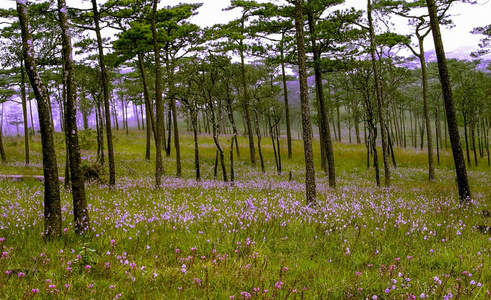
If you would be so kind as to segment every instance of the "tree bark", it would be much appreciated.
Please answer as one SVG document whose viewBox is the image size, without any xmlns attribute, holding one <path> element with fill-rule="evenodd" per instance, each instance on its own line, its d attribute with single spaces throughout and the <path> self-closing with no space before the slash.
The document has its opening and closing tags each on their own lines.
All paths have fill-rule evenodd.
<svg viewBox="0 0 491 300">
<path fill-rule="evenodd" d="M 23 61 L 21 59 L 21 84 L 20 88 L 22 105 L 23 117 L 24 128 L 25 158 L 25 165 L 27 166 L 30 164 L 29 135 L 28 119 L 27 110 L 27 103 L 26 86 L 25 70 Z M 2 159 L 3 161 L 3 156 Z"/>
<path fill-rule="evenodd" d="M 320 67 L 320 57 L 315 38 L 313 36 L 315 33 L 313 15 L 309 10 L 308 15 L 308 21 L 310 33 L 312 37 L 311 39 L 311 44 L 314 61 L 314 69 L 316 92 L 318 96 L 321 118 L 320 122 L 322 142 L 326 153 L 327 166 L 328 170 L 329 186 L 334 187 L 336 186 L 335 171 L 333 149 L 332 141 L 328 117 L 327 108 L 325 102 L 322 79 L 322 75 Z M 310 5 L 310 0 L 308 0 L 308 1 Z"/>
<path fill-rule="evenodd" d="M 471 197 L 471 193 L 469 185 L 463 152 L 461 147 L 459 134 L 451 86 L 446 62 L 446 58 L 440 31 L 436 9 L 435 0 L 426 0 L 427 3 L 430 20 L 438 62 L 438 66 L 442 88 L 447 120 L 453 155 L 456 171 L 458 188 L 459 192 L 460 203 L 468 203 Z"/>
<path fill-rule="evenodd" d="M 144 63 L 143 53 L 138 53 L 138 59 L 140 71 L 142 75 L 142 79 L 144 94 L 144 98 L 147 124 L 146 129 L 147 139 L 145 157 L 146 161 L 150 160 L 150 141 L 152 131 L 155 135 L 156 130 L 155 127 L 155 120 L 152 103 L 150 99 L 148 88 L 148 83 L 146 71 Z M 142 122 L 143 124 L 143 119 Z"/>
<path fill-rule="evenodd" d="M 254 141 L 254 133 L 252 129 L 252 122 L 250 112 L 250 99 L 247 86 L 246 73 L 245 65 L 244 52 L 242 48 L 244 44 L 241 42 L 240 46 L 241 48 L 240 53 L 241 65 L 242 81 L 242 85 L 244 96 L 244 108 L 246 125 L 248 136 L 250 155 L 251 163 L 255 168 L 256 162 L 255 150 Z"/>
<path fill-rule="evenodd" d="M 112 136 L 111 119 L 109 87 L 109 81 L 106 68 L 104 55 L 103 48 L 103 44 L 101 34 L 99 21 L 100 17 L 97 5 L 97 0 L 91 0 L 92 4 L 93 16 L 95 27 L 95 31 L 97 39 L 99 58 L 99 62 L 101 70 L 101 79 L 103 87 L 103 95 L 105 114 L 106 130 L 107 148 L 108 152 L 109 174 L 109 185 L 115 185 L 115 171 L 114 152 Z"/>
<path fill-rule="evenodd" d="M 41 134 L 43 163 L 44 185 L 44 235 L 49 238 L 60 235 L 62 224 L 61 205 L 57 164 L 53 133 L 53 127 L 51 120 L 47 91 L 37 70 L 35 60 L 33 39 L 29 30 L 29 23 L 27 11 L 27 7 L 24 1 L 17 1 L 17 8 L 22 34 L 22 49 L 25 62 L 26 70 L 38 104 L 38 111 Z"/>
<path fill-rule="evenodd" d="M 162 77 L 160 57 L 160 52 L 157 35 L 156 19 L 157 11 L 158 0 L 153 0 L 153 10 L 151 23 L 152 31 L 155 60 L 156 82 L 155 80 L 156 100 L 156 131 L 154 131 L 154 136 L 156 148 L 156 165 L 155 182 L 156 188 L 159 188 L 161 184 L 161 178 L 164 172 L 162 156 L 162 150 L 163 122 L 163 109 L 162 90 L 161 77 Z"/>
<path fill-rule="evenodd" d="M 426 63 L 424 50 L 423 37 L 419 36 L 419 46 L 420 48 L 418 57 L 419 56 L 421 67 L 422 77 L 423 93 L 423 97 L 424 111 L 426 127 L 427 140 L 428 162 L 428 177 L 430 181 L 435 181 L 435 171 L 433 153 L 433 141 L 431 129 L 431 124 L 429 110 L 430 112 L 428 101 L 428 84 Z"/>
<path fill-rule="evenodd" d="M 308 94 L 307 72 L 305 48 L 303 12 L 303 0 L 295 0 L 295 26 L 297 35 L 296 39 L 298 50 L 299 72 L 301 103 L 302 126 L 304 150 L 306 174 L 306 197 L 307 205 L 315 205 L 317 200 L 316 197 L 316 186 L 313 154 L 312 139 L 312 131 L 310 115 L 310 110 Z"/>
<path fill-rule="evenodd" d="M 179 178 L 182 176 L 181 158 L 180 147 L 179 135 L 178 122 L 178 117 L 176 105 L 176 101 L 172 93 L 170 93 L 171 97 L 169 100 L 170 100 L 170 107 L 172 111 L 172 117 L 174 133 L 174 139 L 176 154 L 176 177 Z M 173 72 L 171 68 L 173 67 L 171 63 L 169 67 L 168 65 L 169 83 L 169 90 L 173 89 L 172 88 L 171 83 L 172 85 L 171 79 L 173 75 Z"/>
<path fill-rule="evenodd" d="M 3 143 L 3 130 L 1 126 L 0 127 L 0 156 L 2 163 L 6 163 L 7 161 L 5 150 Z"/>
<path fill-rule="evenodd" d="M 196 180 L 199 181 L 201 180 L 200 170 L 199 155 L 198 131 L 197 129 L 198 117 L 198 113 L 196 108 L 190 113 L 191 117 L 191 122 L 193 130 L 194 146 L 195 160 L 195 164 Z"/>
<path fill-rule="evenodd" d="M 384 168 L 385 186 L 389 187 L 391 183 L 390 173 L 390 169 L 388 155 L 388 149 L 387 138 L 385 122 L 385 112 L 383 96 L 382 95 L 379 71 L 376 61 L 375 48 L 375 36 L 373 24 L 372 11 L 372 7 L 371 0 L 367 0 L 367 7 L 368 17 L 370 36 L 370 52 L 372 63 L 373 69 L 376 88 L 378 111 L 379 121 L 381 130 L 383 160 Z"/>
<path fill-rule="evenodd" d="M 88 232 L 90 224 L 85 192 L 84 179 L 81 167 L 81 160 L 76 115 L 76 88 L 75 81 L 74 64 L 72 56 L 72 49 L 71 40 L 68 23 L 68 14 L 65 0 L 58 0 L 59 20 L 62 33 L 62 49 L 64 68 L 64 75 L 66 86 L 66 97 L 65 110 L 66 130 L 68 142 L 68 146 L 70 165 L 71 180 L 73 203 L 74 222 L 75 232 L 78 234 Z"/>
<path fill-rule="evenodd" d="M 286 77 L 285 67 L 284 56 L 284 44 L 283 39 L 282 37 L 282 42 L 280 47 L 281 55 L 281 65 L 282 75 L 283 89 L 285 108 L 286 129 L 287 133 L 288 160 L 289 159 L 291 159 L 292 155 L 292 138 L 291 131 L 290 116 L 289 101 L 287 84 Z"/>
</svg>

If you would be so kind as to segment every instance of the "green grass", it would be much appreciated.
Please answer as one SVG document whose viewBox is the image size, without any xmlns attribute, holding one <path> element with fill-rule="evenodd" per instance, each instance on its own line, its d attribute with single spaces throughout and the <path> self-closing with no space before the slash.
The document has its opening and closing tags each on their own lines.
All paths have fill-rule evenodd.
<svg viewBox="0 0 491 300">
<path fill-rule="evenodd" d="M 479 167 L 469 168 L 469 178 L 474 198 L 470 206 L 459 207 L 451 155 L 443 152 L 435 183 L 427 181 L 425 153 L 419 150 L 396 149 L 397 168 L 392 170 L 393 185 L 388 188 L 376 188 L 373 169 L 366 170 L 366 153 L 363 145 L 335 144 L 335 153 L 338 188 L 331 189 L 317 159 L 318 205 L 314 208 L 305 207 L 302 141 L 295 140 L 292 160 L 286 158 L 286 149 L 282 149 L 283 174 L 275 173 L 270 139 L 262 139 L 267 171 L 263 173 L 249 164 L 246 138 L 239 138 L 241 158 L 236 160 L 236 183 L 232 185 L 213 178 L 215 150 L 211 136 L 200 136 L 202 182 L 194 181 L 192 137 L 182 134 L 183 178 L 176 179 L 174 153 L 164 160 L 166 173 L 161 189 L 154 189 L 154 161 L 144 161 L 145 143 L 142 132 L 131 131 L 129 137 L 120 131 L 115 133 L 117 183 L 115 187 L 94 183 L 86 184 L 92 229 L 89 235 L 79 237 L 73 232 L 71 199 L 68 191 L 62 189 L 64 235 L 54 241 L 46 243 L 42 237 L 43 186 L 34 180 L 20 182 L 0 180 L 0 244 L 3 248 L 0 261 L 0 293 L 4 299 L 228 299 L 360 299 L 409 299 L 423 295 L 428 299 L 441 299 L 452 294 L 452 299 L 482 299 L 491 297 L 491 235 L 484 228 L 490 226 L 491 170 L 482 162 Z M 23 166 L 23 139 L 9 137 L 4 140 L 9 162 L 0 166 L 0 174 L 43 174 L 38 136 L 33 139 L 30 167 Z M 88 165 L 95 160 L 95 148 L 88 140 L 83 155 Z M 64 163 L 64 142 L 58 137 L 60 176 Z M 228 157 L 229 137 L 221 137 L 223 144 Z M 290 170 L 294 180 L 288 181 Z"/>
</svg>

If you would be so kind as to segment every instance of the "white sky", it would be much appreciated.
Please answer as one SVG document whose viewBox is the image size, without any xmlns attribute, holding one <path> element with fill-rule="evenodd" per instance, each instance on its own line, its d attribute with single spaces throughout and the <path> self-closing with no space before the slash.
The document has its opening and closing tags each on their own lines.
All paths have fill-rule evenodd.
<svg viewBox="0 0 491 300">
<path fill-rule="evenodd" d="M 491 10 L 491 0 L 478 0 L 479 4 L 475 5 L 456 3 L 450 11 L 453 16 L 452 18 L 456 26 L 451 29 L 442 28 L 443 39 L 446 52 L 456 54 L 464 52 L 468 53 L 477 49 L 481 36 L 471 34 L 470 31 L 475 27 L 491 24 L 491 20 L 489 17 Z M 172 6 L 180 3 L 196 3 L 203 2 L 203 6 L 199 10 L 199 14 L 193 18 L 193 22 L 201 26 L 209 26 L 218 23 L 226 23 L 236 17 L 233 11 L 222 11 L 222 9 L 230 5 L 230 0 L 161 0 L 161 5 L 168 5 Z M 354 7 L 358 9 L 362 9 L 366 8 L 366 0 L 346 0 L 346 7 Z M 67 0 L 68 4 L 78 6 L 90 6 L 90 1 L 86 0 Z M 0 0 L 0 7 L 7 8 L 15 8 L 15 0 Z M 401 32 L 408 29 L 406 20 L 397 22 L 398 30 L 396 31 L 406 34 L 410 32 Z M 425 47 L 428 52 L 434 48 L 431 38 L 427 38 Z M 281 0 L 271 0 L 271 2 L 281 2 Z M 268 0 L 259 0 L 259 2 L 265 2 Z"/>
</svg>

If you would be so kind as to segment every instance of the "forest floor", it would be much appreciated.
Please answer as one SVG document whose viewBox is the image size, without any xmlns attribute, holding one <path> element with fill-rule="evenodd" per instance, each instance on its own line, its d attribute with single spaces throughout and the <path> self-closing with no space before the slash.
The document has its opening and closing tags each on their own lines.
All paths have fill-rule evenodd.
<svg viewBox="0 0 491 300">
<path fill-rule="evenodd" d="M 98 182 L 87 182 L 86 189 L 90 212 L 91 233 L 83 236 L 75 235 L 71 224 L 73 217 L 70 191 L 62 187 L 63 234 L 60 238 L 49 242 L 43 239 L 43 184 L 37 180 L 26 178 L 22 181 L 0 180 L 0 244 L 2 248 L 0 263 L 0 298 L 13 299 L 341 299 L 491 299 L 491 193 L 491 170 L 484 158 L 478 166 L 467 167 L 473 198 L 469 205 L 460 206 L 450 152 L 442 151 L 434 182 L 428 182 L 425 151 L 411 149 L 396 149 L 397 168 L 392 168 L 392 187 L 376 187 L 373 168 L 366 168 L 365 145 L 335 144 L 337 188 L 330 188 L 325 174 L 317 165 L 317 205 L 311 208 L 305 204 L 302 141 L 295 140 L 292 160 L 286 157 L 286 149 L 282 149 L 283 173 L 276 173 L 270 140 L 263 138 L 263 148 L 267 172 L 250 166 L 246 138 L 239 139 L 241 158 L 235 158 L 236 183 L 227 183 L 213 177 L 215 150 L 211 136 L 200 136 L 202 181 L 194 180 L 194 158 L 192 137 L 182 134 L 183 177 L 175 179 L 175 153 L 164 159 L 166 173 L 161 188 L 154 189 L 155 161 L 144 161 L 145 140 L 143 132 L 134 130 L 127 136 L 121 132 L 115 132 L 116 170 L 116 185 L 112 187 Z M 31 147 L 31 164 L 27 168 L 24 164 L 22 137 L 8 137 L 4 140 L 9 162 L 0 166 L 0 174 L 42 175 L 41 153 L 38 138 L 34 137 Z M 95 162 L 95 145 L 92 137 L 82 140 L 85 166 Z M 57 137 L 59 175 L 64 167 L 64 143 Z M 222 137 L 223 145 L 229 145 L 229 137 Z"/>
</svg>

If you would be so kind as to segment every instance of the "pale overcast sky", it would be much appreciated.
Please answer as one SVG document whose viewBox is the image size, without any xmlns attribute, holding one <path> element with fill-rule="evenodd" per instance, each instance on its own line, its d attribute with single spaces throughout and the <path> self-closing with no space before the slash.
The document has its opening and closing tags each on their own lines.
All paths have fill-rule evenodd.
<svg viewBox="0 0 491 300">
<path fill-rule="evenodd" d="M 476 49 L 481 36 L 469 34 L 474 27 L 480 26 L 484 26 L 491 23 L 489 16 L 491 9 L 491 0 L 477 0 L 481 3 L 477 5 L 462 4 L 460 3 L 454 5 L 451 10 L 456 27 L 449 29 L 441 28 L 446 52 L 451 56 L 454 54 L 462 57 L 462 53 L 468 53 Z M 230 5 L 230 0 L 161 0 L 161 5 L 175 5 L 179 3 L 196 3 L 203 2 L 198 15 L 194 17 L 193 22 L 201 26 L 209 26 L 218 23 L 225 23 L 235 18 L 236 15 L 232 12 L 225 12 L 221 10 Z M 366 1 L 362 0 L 346 0 L 346 7 L 354 7 L 358 9 L 364 9 L 366 6 Z M 1 0 L 0 7 L 11 8 L 15 7 L 15 0 Z M 90 6 L 90 1 L 84 0 L 80 1 L 68 0 L 68 4 L 78 6 L 81 4 Z M 425 46 L 428 51 L 434 48 L 432 41 L 429 37 Z M 397 23 L 401 30 L 407 30 L 406 20 Z M 266 0 L 258 0 L 262 3 Z M 282 2 L 277 0 L 271 2 Z M 400 32 L 405 34 L 410 32 Z"/>
</svg>

